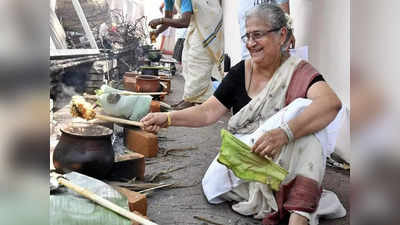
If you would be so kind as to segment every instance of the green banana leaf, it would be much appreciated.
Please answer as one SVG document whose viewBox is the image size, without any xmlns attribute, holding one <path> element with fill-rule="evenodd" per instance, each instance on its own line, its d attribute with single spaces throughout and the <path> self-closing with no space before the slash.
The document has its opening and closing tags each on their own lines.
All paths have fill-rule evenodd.
<svg viewBox="0 0 400 225">
<path fill-rule="evenodd" d="M 236 176 L 244 180 L 251 181 L 255 181 L 263 183 L 269 185 L 272 190 L 278 191 L 281 183 L 284 180 L 288 173 L 288 171 L 278 165 L 271 160 L 263 158 L 252 152 L 251 153 L 251 148 L 237 138 L 226 130 L 222 128 L 221 132 L 222 142 L 218 159 L 218 161 L 233 171 Z"/>
</svg>

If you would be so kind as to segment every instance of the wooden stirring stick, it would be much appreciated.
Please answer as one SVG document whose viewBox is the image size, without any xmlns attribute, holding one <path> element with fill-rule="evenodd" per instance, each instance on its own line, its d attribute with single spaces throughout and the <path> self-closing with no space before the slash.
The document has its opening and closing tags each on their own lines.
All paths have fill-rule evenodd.
<svg viewBox="0 0 400 225">
<path fill-rule="evenodd" d="M 142 127 L 144 126 L 143 123 L 135 121 L 128 120 L 114 117 L 98 114 L 96 114 L 95 118 L 106 121 L 118 123 L 123 124 L 129 125 Z"/>
</svg>

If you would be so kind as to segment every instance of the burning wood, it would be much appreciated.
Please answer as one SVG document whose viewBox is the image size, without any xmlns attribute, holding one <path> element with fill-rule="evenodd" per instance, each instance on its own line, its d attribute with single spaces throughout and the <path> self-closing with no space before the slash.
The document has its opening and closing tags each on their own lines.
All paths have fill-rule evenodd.
<svg viewBox="0 0 400 225">
<path fill-rule="evenodd" d="M 85 99 L 81 96 L 73 96 L 72 99 L 71 104 L 70 111 L 73 117 L 79 117 L 83 118 L 87 120 L 91 120 L 95 118 L 102 120 L 107 121 L 118 123 L 135 126 L 143 127 L 143 123 L 135 121 L 132 121 L 124 119 L 98 114 L 94 111 L 94 107 L 89 103 L 85 101 Z"/>
<path fill-rule="evenodd" d="M 81 117 L 87 120 L 90 120 L 95 118 L 96 117 L 96 113 L 93 108 L 93 107 L 90 103 L 86 102 L 84 98 L 81 96 L 73 96 L 72 98 L 71 105 L 71 109 L 70 111 L 73 117 Z"/>
</svg>

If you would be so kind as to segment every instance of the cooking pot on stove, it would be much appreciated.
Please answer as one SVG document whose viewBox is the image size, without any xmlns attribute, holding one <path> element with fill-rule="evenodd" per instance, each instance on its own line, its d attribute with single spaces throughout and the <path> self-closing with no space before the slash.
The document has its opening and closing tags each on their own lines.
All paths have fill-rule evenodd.
<svg viewBox="0 0 400 225">
<path fill-rule="evenodd" d="M 53 156 L 53 163 L 58 173 L 66 173 L 72 171 L 76 171 L 92 177 L 101 179 L 106 177 L 111 170 L 114 160 L 114 153 L 111 141 L 112 130 L 106 127 L 98 125 L 83 123 L 73 123 L 61 129 L 61 136 L 59 142 L 55 148 Z"/>
<path fill-rule="evenodd" d="M 140 75 L 136 77 L 136 91 L 139 92 L 156 92 L 161 91 L 162 87 L 160 84 L 160 79 L 158 76 L 148 75 Z"/>
<path fill-rule="evenodd" d="M 159 62 L 162 56 L 161 50 L 149 50 L 147 54 L 147 58 L 152 62 Z"/>
</svg>

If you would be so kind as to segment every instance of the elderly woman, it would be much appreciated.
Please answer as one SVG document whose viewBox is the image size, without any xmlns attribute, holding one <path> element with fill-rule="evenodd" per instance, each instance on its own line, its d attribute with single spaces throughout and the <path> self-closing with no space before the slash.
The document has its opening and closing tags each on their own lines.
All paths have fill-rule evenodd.
<svg viewBox="0 0 400 225">
<path fill-rule="evenodd" d="M 252 151 L 262 157 L 266 156 L 272 158 L 284 168 L 288 170 L 290 179 L 285 186 L 280 188 L 279 192 L 268 196 L 265 190 L 261 190 L 263 199 L 257 203 L 251 203 L 252 181 L 240 185 L 221 197 L 227 199 L 240 201 L 245 200 L 252 207 L 242 210 L 238 206 L 236 211 L 245 215 L 256 214 L 258 218 L 264 218 L 263 224 L 275 224 L 289 214 L 289 224 L 307 224 L 310 220 L 310 214 L 316 210 L 321 192 L 321 184 L 325 169 L 324 157 L 322 146 L 313 134 L 325 128 L 336 116 L 341 108 L 341 102 L 333 91 L 318 72 L 308 63 L 294 56 L 289 56 L 287 51 L 292 30 L 287 25 L 287 19 L 283 11 L 275 4 L 260 4 L 246 13 L 246 33 L 242 38 L 250 52 L 251 58 L 240 62 L 232 68 L 213 95 L 203 104 L 182 110 L 165 113 L 151 113 L 141 120 L 145 124 L 144 129 L 156 133 L 161 127 L 176 126 L 199 127 L 209 125 L 215 122 L 231 109 L 233 114 L 228 123 L 228 130 L 234 134 L 240 134 L 251 133 L 256 129 L 266 120 L 298 98 L 306 98 L 312 101 L 302 112 L 287 122 L 283 121 L 279 127 L 268 131 L 255 141 Z M 275 199 L 277 204 L 271 203 L 270 199 Z M 249 192 L 243 194 L 243 190 Z"/>
</svg>

